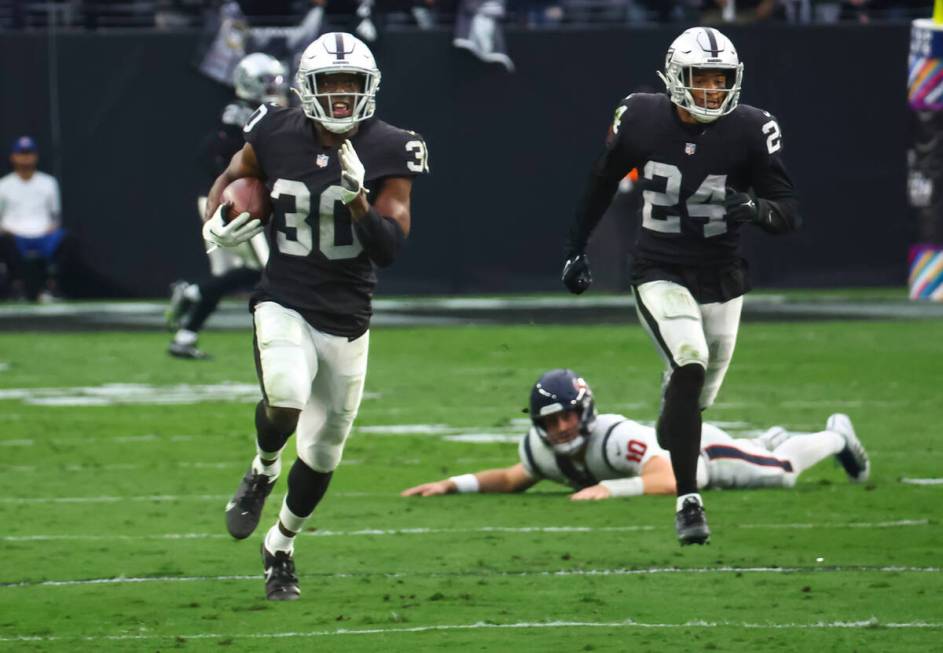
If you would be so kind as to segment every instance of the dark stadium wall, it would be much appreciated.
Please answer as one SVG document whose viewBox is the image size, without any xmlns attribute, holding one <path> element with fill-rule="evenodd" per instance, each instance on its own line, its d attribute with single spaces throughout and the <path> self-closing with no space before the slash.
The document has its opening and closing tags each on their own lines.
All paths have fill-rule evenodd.
<svg viewBox="0 0 943 653">
<path fill-rule="evenodd" d="M 677 28 L 508 33 L 508 43 L 518 71 L 510 75 L 452 47 L 450 33 L 387 33 L 374 49 L 383 72 L 378 114 L 391 122 L 423 133 L 429 145 L 432 174 L 414 188 L 413 232 L 402 259 L 381 275 L 380 293 L 455 293 L 558 290 L 563 239 L 591 162 L 599 151 L 614 107 L 629 91 L 657 87 L 656 71 Z M 124 33 L 59 33 L 53 43 L 45 33 L 4 34 L 0 42 L 0 141 L 5 147 L 19 133 L 33 133 L 41 143 L 42 167 L 61 175 L 65 223 L 74 232 L 83 263 L 72 284 L 81 294 L 161 296 L 171 280 L 206 272 L 194 204 L 198 189 L 194 149 L 230 95 L 226 89 L 200 76 L 191 64 L 198 40 L 197 34 Z M 806 225 L 800 234 L 778 238 L 751 233 L 744 248 L 759 287 L 903 284 L 911 229 L 904 195 L 908 115 L 905 99 L 908 26 L 794 28 L 785 25 L 727 29 L 745 63 L 743 102 L 770 110 L 781 121 L 787 160 L 800 194 Z M 599 229 L 591 249 L 600 289 L 623 288 L 627 239 L 635 229 L 631 198 L 621 198 Z M 57 111 L 61 128 L 57 137 L 50 124 Z"/>
</svg>

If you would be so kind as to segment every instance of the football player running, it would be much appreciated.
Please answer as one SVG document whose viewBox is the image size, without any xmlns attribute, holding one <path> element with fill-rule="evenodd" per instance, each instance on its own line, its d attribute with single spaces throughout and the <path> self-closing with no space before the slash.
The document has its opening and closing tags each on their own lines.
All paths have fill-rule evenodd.
<svg viewBox="0 0 943 653">
<path fill-rule="evenodd" d="M 739 254 L 740 233 L 746 224 L 776 235 L 794 231 L 801 224 L 795 192 L 782 160 L 783 139 L 778 121 L 765 111 L 739 103 L 743 66 L 731 41 L 714 28 L 699 27 L 686 30 L 670 45 L 661 76 L 668 94 L 634 93 L 617 107 L 603 154 L 595 164 L 569 236 L 562 280 L 571 293 L 583 293 L 592 281 L 586 245 L 626 172 L 637 167 L 642 194 L 641 225 L 633 253 L 631 281 L 639 318 L 665 361 L 662 408 L 657 424 L 658 443 L 670 452 L 677 492 L 676 529 L 681 544 L 705 543 L 711 535 L 696 481 L 700 456 L 701 412 L 713 404 L 733 354 L 740 318 L 742 297 L 750 288 L 746 264 Z"/>
<path fill-rule="evenodd" d="M 256 409 L 257 453 L 225 512 L 229 534 L 238 539 L 246 538 L 256 529 L 265 501 L 280 473 L 280 453 L 291 433 L 295 433 L 298 457 L 288 474 L 287 491 L 276 523 L 266 533 L 262 546 L 267 599 L 292 600 L 301 596 L 292 553 L 294 539 L 325 494 L 361 401 L 367 365 L 371 299 L 376 280 L 374 267 L 391 265 L 410 230 L 410 197 L 413 178 L 429 171 L 423 137 L 373 118 L 381 74 L 367 45 L 348 33 L 328 33 L 318 38 L 303 53 L 293 89 L 300 97 L 302 108 L 259 107 L 244 127 L 246 143 L 209 191 L 205 240 L 224 247 L 236 246 L 264 230 L 260 223 L 245 212 L 225 224 L 220 197 L 225 186 L 242 176 L 262 178 L 271 192 L 274 214 L 265 231 L 272 250 L 259 287 L 249 303 L 254 315 L 254 353 L 263 397 Z"/>
<path fill-rule="evenodd" d="M 590 386 L 572 370 L 558 369 L 544 373 L 531 390 L 529 409 L 533 425 L 519 444 L 519 462 L 509 467 L 485 470 L 405 489 L 401 496 L 431 496 L 461 492 L 522 492 L 544 478 L 575 488 L 571 500 L 595 500 L 617 497 L 675 494 L 676 486 L 669 453 L 660 447 L 654 430 L 618 414 L 597 414 Z M 869 478 L 870 462 L 848 416 L 836 413 L 827 419 L 825 431 L 809 434 L 792 433 L 774 426 L 757 439 L 735 439 L 715 426 L 703 423 L 700 449 L 696 465 L 697 488 L 739 488 L 792 487 L 801 473 L 824 459 L 835 456 L 853 482 L 864 482 Z"/>
<path fill-rule="evenodd" d="M 251 289 L 261 279 L 261 270 L 268 258 L 269 250 L 264 235 L 259 234 L 248 242 L 232 249 L 214 248 L 208 254 L 210 265 L 210 277 L 193 283 L 182 280 L 172 283 L 170 303 L 165 313 L 166 325 L 176 332 L 168 347 L 168 353 L 172 356 L 185 359 L 205 359 L 208 355 L 197 347 L 199 332 L 224 295 L 242 289 Z M 273 57 L 263 53 L 252 53 L 241 59 L 234 71 L 233 80 L 236 98 L 224 108 L 220 123 L 204 140 L 200 148 L 200 158 L 208 173 L 207 188 L 243 145 L 242 129 L 248 119 L 263 102 L 287 107 L 287 74 L 284 65 Z M 201 225 L 205 214 L 206 196 L 197 199 Z"/>
</svg>

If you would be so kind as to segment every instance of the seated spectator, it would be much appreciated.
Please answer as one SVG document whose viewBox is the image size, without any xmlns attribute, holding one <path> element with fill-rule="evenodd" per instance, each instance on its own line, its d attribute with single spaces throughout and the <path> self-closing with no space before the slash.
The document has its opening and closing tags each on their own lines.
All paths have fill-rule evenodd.
<svg viewBox="0 0 943 653">
<path fill-rule="evenodd" d="M 33 301 L 49 301 L 56 298 L 58 287 L 56 277 L 59 250 L 65 233 L 59 223 L 60 197 L 58 182 L 53 176 L 37 170 L 38 158 L 36 143 L 30 136 L 23 136 L 15 140 L 10 157 L 14 171 L 0 179 L 0 254 L 12 283 L 13 296 L 25 297 Z"/>
</svg>

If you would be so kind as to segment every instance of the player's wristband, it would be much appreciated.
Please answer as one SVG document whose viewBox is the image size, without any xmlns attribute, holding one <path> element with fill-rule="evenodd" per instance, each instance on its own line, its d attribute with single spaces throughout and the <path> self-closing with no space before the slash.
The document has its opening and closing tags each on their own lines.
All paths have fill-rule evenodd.
<svg viewBox="0 0 943 653">
<path fill-rule="evenodd" d="M 450 477 L 449 480 L 454 483 L 459 493 L 477 493 L 480 489 L 480 485 L 477 477 L 473 474 L 465 474 L 458 476 Z"/>
<path fill-rule="evenodd" d="M 397 221 L 392 218 L 378 215 L 372 206 L 365 215 L 354 223 L 355 229 L 359 239 L 371 260 L 381 267 L 386 267 L 392 263 L 405 238 L 405 234 Z"/>
<path fill-rule="evenodd" d="M 621 479 L 601 481 L 600 484 L 608 489 L 612 497 L 629 497 L 640 496 L 644 494 L 644 484 L 641 477 L 635 477 Z"/>
</svg>

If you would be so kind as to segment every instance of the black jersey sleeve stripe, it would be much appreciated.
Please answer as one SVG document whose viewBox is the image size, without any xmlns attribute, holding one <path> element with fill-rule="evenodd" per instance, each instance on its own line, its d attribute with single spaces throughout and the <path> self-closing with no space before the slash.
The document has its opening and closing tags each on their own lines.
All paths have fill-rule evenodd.
<svg viewBox="0 0 943 653">
<path fill-rule="evenodd" d="M 616 427 L 629 420 L 620 420 L 610 426 L 605 435 L 602 444 L 602 457 L 607 466 L 614 472 L 621 473 L 621 471 L 617 469 L 609 459 L 608 454 L 608 447 L 607 447 L 609 439 Z"/>
<path fill-rule="evenodd" d="M 530 434 L 528 433 L 524 438 L 524 450 L 529 464 L 533 471 L 540 477 L 547 477 L 540 468 L 537 463 L 532 451 L 530 443 Z"/>
<path fill-rule="evenodd" d="M 638 291 L 638 286 L 633 285 L 632 289 L 639 312 L 642 316 L 655 338 L 660 348 L 661 348 L 673 369 L 677 369 L 678 365 L 673 356 L 671 351 L 664 340 L 662 336 L 657 322 L 644 304 Z"/>
<path fill-rule="evenodd" d="M 257 336 L 253 328 L 253 351 L 256 370 L 259 383 L 263 398 L 266 404 L 268 404 L 268 399 L 266 394 L 259 348 Z"/>
</svg>

